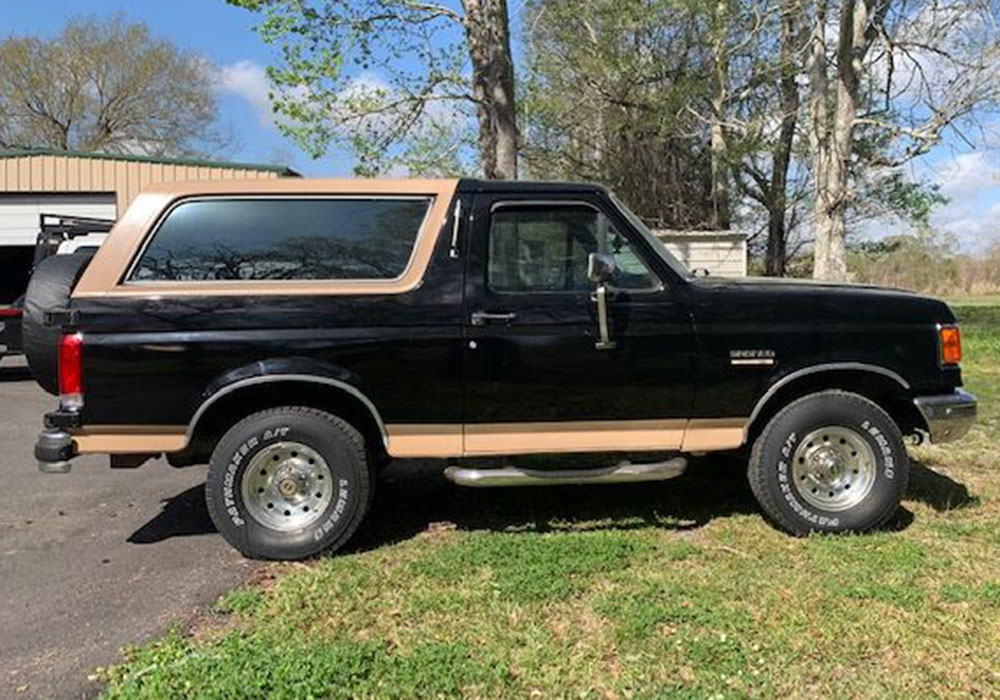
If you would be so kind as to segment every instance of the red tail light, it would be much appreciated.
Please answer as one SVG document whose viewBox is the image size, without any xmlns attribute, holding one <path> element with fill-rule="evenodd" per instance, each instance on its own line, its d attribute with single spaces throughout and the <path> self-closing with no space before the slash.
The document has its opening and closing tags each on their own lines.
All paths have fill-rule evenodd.
<svg viewBox="0 0 1000 700">
<path fill-rule="evenodd" d="M 22 316 L 23 312 L 22 308 L 10 306 L 0 307 L 0 318 L 5 318 L 18 317 Z"/>
<path fill-rule="evenodd" d="M 61 404 L 65 408 L 81 408 L 83 403 L 82 351 L 83 337 L 80 333 L 62 335 L 59 348 L 59 383 Z"/>
</svg>

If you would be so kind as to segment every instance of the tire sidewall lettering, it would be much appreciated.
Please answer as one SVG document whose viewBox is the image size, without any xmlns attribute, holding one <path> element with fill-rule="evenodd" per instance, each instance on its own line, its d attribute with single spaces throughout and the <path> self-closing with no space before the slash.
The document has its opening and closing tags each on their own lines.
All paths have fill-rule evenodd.
<svg viewBox="0 0 1000 700">
<path fill-rule="evenodd" d="M 374 484 L 363 435 L 340 417 L 312 407 L 289 406 L 262 410 L 246 417 L 228 429 L 216 445 L 211 458 L 206 483 L 206 500 L 209 512 L 221 535 L 234 547 L 247 556 L 266 559 L 295 560 L 338 549 L 355 533 L 367 513 Z M 256 519 L 243 499 L 244 481 L 252 464 L 255 468 L 264 451 L 276 450 L 281 443 L 290 449 L 298 442 L 319 454 L 329 467 L 322 481 L 316 480 L 317 491 L 322 487 L 323 508 L 311 509 L 314 521 L 287 528 L 268 526 L 268 518 Z"/>
<path fill-rule="evenodd" d="M 275 441 L 279 441 L 288 435 L 291 429 L 288 425 L 264 429 L 249 437 L 237 447 L 231 454 L 224 474 L 222 488 L 223 501 L 226 513 L 234 526 L 243 528 L 246 524 L 246 520 L 244 516 L 242 500 L 239 496 L 239 490 L 238 485 L 243 473 L 242 467 L 251 453 Z"/>
<path fill-rule="evenodd" d="M 792 467 L 792 457 L 800 439 L 798 431 L 791 431 L 781 445 L 776 467 L 777 481 L 777 488 L 782 498 L 790 509 L 799 517 L 816 528 L 839 528 L 842 521 L 841 515 L 827 514 L 815 510 L 800 500 L 794 483 Z M 848 426 L 866 438 L 875 450 L 876 459 L 880 462 L 878 472 L 885 480 L 893 481 L 896 475 L 896 458 L 890 441 L 883 431 L 869 420 L 863 420 Z"/>
<path fill-rule="evenodd" d="M 896 460 L 890 443 L 888 439 L 880 429 L 867 420 L 861 423 L 860 427 L 863 434 L 868 435 L 874 442 L 879 454 L 881 454 L 882 464 L 881 474 L 887 479 L 894 480 L 896 471 Z"/>
<path fill-rule="evenodd" d="M 349 502 L 348 500 L 352 493 L 349 480 L 345 478 L 338 478 L 338 494 L 336 502 L 328 518 L 319 525 L 315 527 L 313 534 L 314 540 L 319 541 L 329 534 L 329 533 L 345 513 Z"/>
<path fill-rule="evenodd" d="M 780 452 L 781 456 L 777 464 L 778 486 L 782 496 L 787 503 L 798 515 L 814 525 L 821 527 L 839 527 L 839 518 L 821 515 L 810 510 L 800 502 L 793 484 L 791 460 L 800 436 L 793 430 L 782 444 Z"/>
</svg>

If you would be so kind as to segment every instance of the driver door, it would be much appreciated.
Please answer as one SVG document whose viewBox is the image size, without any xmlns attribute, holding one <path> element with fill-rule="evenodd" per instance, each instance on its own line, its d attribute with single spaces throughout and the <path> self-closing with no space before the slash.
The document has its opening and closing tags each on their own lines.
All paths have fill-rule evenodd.
<svg viewBox="0 0 1000 700">
<path fill-rule="evenodd" d="M 695 341 L 687 309 L 667 279 L 660 278 L 628 224 L 596 196 L 576 194 L 566 199 L 541 201 L 502 195 L 480 194 L 474 202 L 472 246 L 467 257 L 465 308 L 465 453 L 472 455 L 532 452 L 619 451 L 680 448 L 693 397 Z M 588 257 L 593 252 L 613 255 L 617 268 L 606 296 L 611 344 L 601 343 L 595 285 L 588 278 Z"/>
</svg>

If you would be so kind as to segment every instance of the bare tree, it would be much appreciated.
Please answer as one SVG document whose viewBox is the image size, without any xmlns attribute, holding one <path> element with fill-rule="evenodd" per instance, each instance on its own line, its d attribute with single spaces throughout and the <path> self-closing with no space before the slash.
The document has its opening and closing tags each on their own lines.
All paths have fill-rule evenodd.
<svg viewBox="0 0 1000 700">
<path fill-rule="evenodd" d="M 851 187 L 852 168 L 867 176 L 896 168 L 936 146 L 949 128 L 966 143 L 974 143 L 968 132 L 976 126 L 977 116 L 994 113 L 1000 97 L 1000 40 L 993 7 L 986 1 L 953 2 L 949 0 L 842 0 L 835 38 L 828 36 L 830 26 L 827 0 L 815 0 L 812 9 L 812 32 L 808 68 L 810 91 L 808 127 L 814 178 L 815 277 L 823 279 L 845 279 L 847 275 L 845 247 L 846 215 L 855 195 Z M 858 135 L 864 136 L 865 148 L 859 148 Z"/>
<path fill-rule="evenodd" d="M 802 30 L 800 0 L 781 0 L 781 29 L 778 85 L 779 89 L 780 129 L 777 141 L 773 151 L 771 178 L 767 189 L 768 233 L 765 269 L 767 275 L 784 276 L 787 262 L 788 206 L 788 177 L 801 102 L 799 93 L 797 60 L 802 41 Z"/>
<path fill-rule="evenodd" d="M 610 186 L 651 225 L 663 228 L 715 228 L 729 224 L 730 151 L 740 141 L 738 132 L 731 139 L 727 129 L 732 49 L 742 35 L 734 30 L 736 20 L 728 13 L 738 3 L 724 0 L 725 8 L 662 0 L 593 0 L 584 4 L 570 0 L 530 0 L 525 8 L 526 40 L 522 101 L 524 138 L 522 146 L 524 161 L 533 177 L 600 181 Z M 716 62 L 712 46 L 726 44 L 723 57 Z"/>
<path fill-rule="evenodd" d="M 10 37 L 0 42 L 0 147 L 38 147 L 156 155 L 177 155 L 216 152 L 229 143 L 215 128 L 217 117 L 214 71 L 205 57 L 183 51 L 170 42 L 152 37 L 146 24 L 127 24 L 118 16 L 104 22 L 93 19 L 71 19 L 59 37 L 50 40 Z"/>
<path fill-rule="evenodd" d="M 517 178 L 517 138 L 514 69 L 511 53 L 507 0 L 462 0 L 459 10 L 433 1 L 403 0 L 334 0 L 315 7 L 300 0 L 226 0 L 231 4 L 264 14 L 259 31 L 265 41 L 281 46 L 283 62 L 267 71 L 275 89 L 272 99 L 281 129 L 318 158 L 334 143 L 348 144 L 358 157 L 357 172 L 371 175 L 402 164 L 411 171 L 440 172 L 462 168 L 461 151 L 471 105 L 478 126 L 477 155 L 486 178 L 508 179 Z"/>
</svg>

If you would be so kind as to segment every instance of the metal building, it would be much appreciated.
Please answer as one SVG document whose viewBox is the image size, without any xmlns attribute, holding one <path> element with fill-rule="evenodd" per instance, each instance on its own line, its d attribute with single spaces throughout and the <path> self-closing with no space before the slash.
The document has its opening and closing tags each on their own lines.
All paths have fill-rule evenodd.
<svg viewBox="0 0 1000 700">
<path fill-rule="evenodd" d="M 746 276 L 748 259 L 747 244 L 747 234 L 738 232 L 724 231 L 694 231 L 656 230 L 655 234 L 665 245 L 672 254 L 692 270 L 703 269 L 715 276 Z"/>
<path fill-rule="evenodd" d="M 297 176 L 295 172 L 283 166 L 64 151 L 45 149 L 0 151 L 0 304 L 7 303 L 24 291 L 41 213 L 112 219 L 118 218 L 142 188 L 150 184 L 175 181 L 252 179 Z"/>
</svg>

